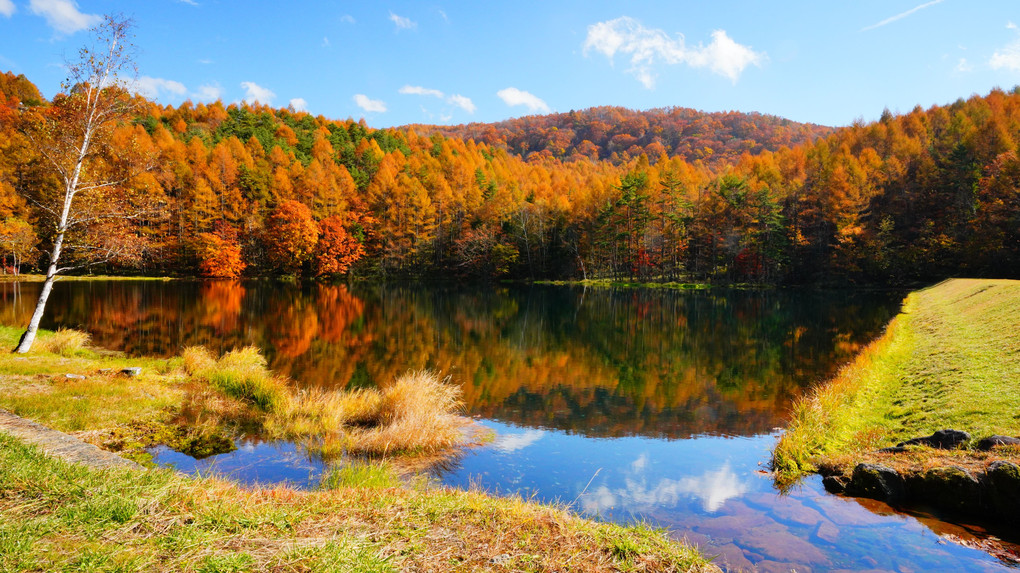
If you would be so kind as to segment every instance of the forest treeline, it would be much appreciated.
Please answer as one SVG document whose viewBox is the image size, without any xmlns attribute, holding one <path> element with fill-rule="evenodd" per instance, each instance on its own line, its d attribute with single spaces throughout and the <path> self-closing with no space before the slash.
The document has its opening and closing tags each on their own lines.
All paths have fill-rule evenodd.
<svg viewBox="0 0 1020 573">
<path fill-rule="evenodd" d="M 901 283 L 960 275 L 1020 277 L 1020 88 L 897 115 L 885 111 L 878 122 L 853 124 L 812 140 L 815 128 L 777 122 L 786 134 L 708 119 L 692 123 L 720 128 L 688 139 L 650 141 L 655 115 L 684 117 L 686 110 L 652 111 L 636 134 L 619 132 L 643 114 L 604 107 L 550 120 L 527 117 L 490 143 L 445 135 L 426 126 L 374 130 L 362 123 L 258 105 L 186 103 L 174 108 L 132 96 L 133 118 L 110 132 L 90 168 L 107 170 L 134 216 L 88 218 L 68 235 L 68 264 L 87 264 L 96 252 L 118 253 L 102 265 L 105 272 L 214 276 L 289 274 L 324 276 L 572 278 L 623 277 L 647 280 L 699 280 L 768 283 L 846 282 Z M 55 215 L 42 207 L 62 189 L 37 146 L 39 117 L 60 112 L 25 77 L 0 73 L 0 244 L 7 270 L 42 266 Z M 573 142 L 560 153 L 522 153 L 524 142 L 548 140 L 551 128 L 572 120 L 577 125 L 604 116 L 608 143 L 586 154 Z M 733 160 L 691 158 L 687 148 L 714 140 Z M 637 141 L 626 148 L 611 142 L 627 134 Z M 530 125 L 543 126 L 544 134 L 529 135 Z M 801 143 L 773 146 L 795 136 Z"/>
<path fill-rule="evenodd" d="M 674 107 L 637 111 L 611 106 L 601 106 L 585 110 L 520 117 L 494 123 L 474 123 L 454 126 L 414 125 L 410 127 L 423 134 L 439 133 L 447 137 L 467 139 L 506 149 L 529 160 L 538 155 L 574 160 L 583 159 L 608 160 L 618 164 L 645 153 L 650 159 L 666 155 L 692 161 L 700 160 L 711 166 L 735 162 L 744 153 L 756 154 L 786 146 L 790 147 L 833 133 L 833 128 L 812 124 L 799 123 L 788 119 L 758 113 L 722 112 L 709 113 L 687 108 Z"/>
</svg>

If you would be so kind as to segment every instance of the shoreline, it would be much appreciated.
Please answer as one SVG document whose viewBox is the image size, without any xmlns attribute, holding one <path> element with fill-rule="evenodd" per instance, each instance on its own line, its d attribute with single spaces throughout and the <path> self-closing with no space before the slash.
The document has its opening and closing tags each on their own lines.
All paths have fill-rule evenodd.
<svg viewBox="0 0 1020 573">
<path fill-rule="evenodd" d="M 989 520 L 1010 521 L 1020 508 L 1020 445 L 991 445 L 980 440 L 994 436 L 1014 438 L 1020 434 L 1020 422 L 1013 416 L 1019 404 L 1020 364 L 1020 281 L 953 279 L 911 293 L 883 335 L 866 347 L 852 362 L 796 406 L 790 424 L 773 451 L 773 466 L 778 484 L 785 485 L 812 471 L 822 474 L 828 491 L 883 500 L 893 504 L 926 504 L 954 514 L 975 515 Z M 942 435 L 955 435 L 959 439 L 942 442 Z M 949 430 L 963 431 L 967 434 L 934 433 Z"/>
<path fill-rule="evenodd" d="M 719 572 L 695 547 L 647 525 L 623 526 L 586 519 L 561 506 L 535 503 L 517 496 L 495 497 L 482 492 L 434 486 L 423 478 L 405 479 L 390 454 L 362 464 L 347 459 L 326 473 L 316 490 L 299 490 L 288 486 L 247 487 L 220 478 L 190 478 L 169 469 L 92 468 L 58 459 L 0 429 L 0 512 L 11 525 L 0 524 L 0 539 L 21 539 L 14 551 L 0 555 L 0 569 L 13 571 L 75 568 L 87 557 L 115 568 L 174 570 L 334 570 L 394 571 L 408 568 L 433 571 L 515 570 L 552 571 L 571 563 L 579 571 L 623 570 Z M 40 344 L 59 336 L 46 332 L 29 355 L 0 354 L 0 405 L 30 419 L 104 443 L 137 450 L 149 445 L 142 438 L 160 441 L 181 438 L 168 429 L 176 413 L 188 407 L 185 397 L 197 384 L 181 374 L 182 359 L 127 358 L 123 354 L 74 346 L 57 348 Z M 226 395 L 215 400 L 227 410 L 240 407 Z M 21 330 L 0 328 L 0 339 L 16 338 Z M 122 369 L 141 366 L 141 375 L 122 375 Z M 58 441 L 72 441 L 55 432 Z"/>
</svg>

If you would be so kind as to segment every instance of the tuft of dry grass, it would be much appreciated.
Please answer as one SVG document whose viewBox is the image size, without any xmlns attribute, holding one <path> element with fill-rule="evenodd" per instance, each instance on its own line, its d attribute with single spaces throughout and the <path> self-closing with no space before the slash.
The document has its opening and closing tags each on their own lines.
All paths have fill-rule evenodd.
<svg viewBox="0 0 1020 573">
<path fill-rule="evenodd" d="M 392 452 L 429 452 L 454 446 L 462 440 L 463 419 L 456 414 L 462 406 L 460 387 L 430 371 L 412 371 L 400 377 L 391 385 L 382 390 L 381 402 L 377 417 L 377 426 L 366 429 L 356 429 L 350 434 L 349 449 L 354 452 L 374 454 L 384 454 Z"/>
<path fill-rule="evenodd" d="M 267 361 L 253 345 L 227 352 L 218 360 L 214 360 L 206 349 L 198 347 L 188 347 L 183 354 L 185 369 L 192 375 L 205 380 L 229 396 L 249 402 L 265 412 L 275 412 L 286 408 L 290 393 L 287 381 L 273 374 L 267 367 Z"/>
<path fill-rule="evenodd" d="M 64 356 L 72 356 L 79 353 L 87 347 L 91 340 L 91 334 L 73 329 L 60 328 L 49 336 L 40 336 L 35 343 L 35 350 L 38 352 L 47 352 Z"/>
</svg>

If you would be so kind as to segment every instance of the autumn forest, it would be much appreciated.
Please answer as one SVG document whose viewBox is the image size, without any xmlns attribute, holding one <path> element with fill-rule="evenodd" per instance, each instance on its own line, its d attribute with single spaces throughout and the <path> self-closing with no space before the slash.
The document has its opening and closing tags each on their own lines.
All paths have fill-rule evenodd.
<svg viewBox="0 0 1020 573">
<path fill-rule="evenodd" d="M 103 218 L 68 230 L 67 266 L 74 272 L 222 277 L 281 275 L 326 277 L 522 279 L 613 278 L 767 284 L 845 283 L 902 284 L 960 275 L 1011 277 L 1020 276 L 1020 90 L 1015 88 L 903 114 L 883 113 L 879 121 L 833 129 L 756 114 L 708 114 L 678 107 L 640 112 L 607 107 L 485 124 L 372 129 L 364 123 L 257 105 L 185 102 L 176 109 L 123 93 L 133 112 L 129 120 L 106 132 L 90 166 L 118 185 L 102 190 L 102 200 L 131 203 L 133 216 Z M 43 117 L 59 112 L 26 77 L 0 73 L 0 241 L 6 273 L 43 268 L 55 215 L 43 207 L 62 187 L 35 143 Z"/>
</svg>

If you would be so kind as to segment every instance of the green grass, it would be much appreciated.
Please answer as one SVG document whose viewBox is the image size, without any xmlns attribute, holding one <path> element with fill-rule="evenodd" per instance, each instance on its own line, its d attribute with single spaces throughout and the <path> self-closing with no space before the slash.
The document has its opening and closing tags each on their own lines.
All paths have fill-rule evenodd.
<svg viewBox="0 0 1020 573">
<path fill-rule="evenodd" d="M 586 571 L 701 571 L 713 569 L 695 550 L 645 526 L 628 527 L 590 522 L 554 507 L 532 504 L 518 498 L 493 498 L 477 492 L 436 488 L 427 484 L 396 487 L 378 481 L 387 468 L 379 465 L 368 469 L 373 487 L 355 487 L 340 480 L 325 490 L 306 492 L 286 488 L 246 489 L 215 478 L 191 479 L 167 470 L 94 470 L 61 462 L 0 433 L 0 571 L 390 571 L 559 570 Z"/>
<path fill-rule="evenodd" d="M 884 336 L 874 342 L 834 378 L 796 406 L 789 428 L 777 444 L 772 464 L 780 476 L 791 477 L 814 468 L 824 457 L 851 457 L 946 428 L 968 431 L 975 439 L 996 434 L 1016 436 L 1020 431 L 1020 281 L 955 279 L 908 295 L 901 314 L 894 319 Z"/>
</svg>

